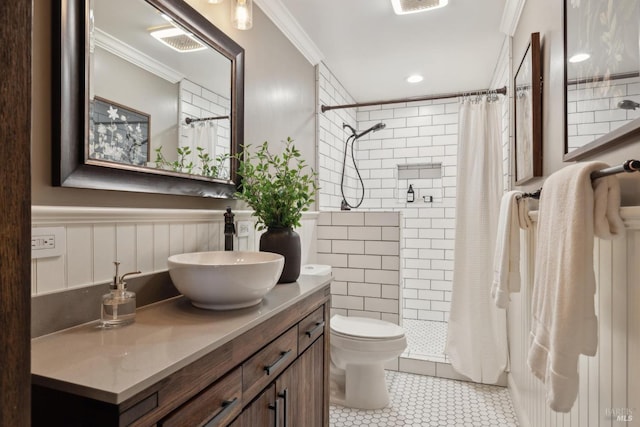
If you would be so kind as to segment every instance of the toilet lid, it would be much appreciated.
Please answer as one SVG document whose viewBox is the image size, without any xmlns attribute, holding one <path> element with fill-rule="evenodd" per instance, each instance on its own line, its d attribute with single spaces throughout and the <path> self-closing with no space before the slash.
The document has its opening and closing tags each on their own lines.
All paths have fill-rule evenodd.
<svg viewBox="0 0 640 427">
<path fill-rule="evenodd" d="M 330 326 L 333 331 L 346 336 L 350 336 L 364 338 L 382 339 L 389 338 L 398 338 L 404 336 L 404 330 L 399 326 L 386 321 L 375 319 L 356 317 L 347 317 L 340 315 L 334 315 L 331 319 Z"/>
</svg>

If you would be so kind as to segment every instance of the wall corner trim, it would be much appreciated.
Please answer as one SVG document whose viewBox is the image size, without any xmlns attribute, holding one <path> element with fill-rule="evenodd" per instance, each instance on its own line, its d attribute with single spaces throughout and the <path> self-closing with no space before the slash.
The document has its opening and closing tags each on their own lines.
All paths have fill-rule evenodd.
<svg viewBox="0 0 640 427">
<path fill-rule="evenodd" d="M 508 36 L 512 37 L 514 34 L 516 29 L 523 9 L 525 4 L 526 0 L 507 0 L 504 7 L 503 14 L 501 20 L 500 27 L 500 31 Z"/>
<path fill-rule="evenodd" d="M 324 55 L 318 47 L 304 30 L 293 16 L 280 0 L 255 0 L 255 2 L 260 8 L 313 66 L 317 65 L 324 59 Z"/>
</svg>

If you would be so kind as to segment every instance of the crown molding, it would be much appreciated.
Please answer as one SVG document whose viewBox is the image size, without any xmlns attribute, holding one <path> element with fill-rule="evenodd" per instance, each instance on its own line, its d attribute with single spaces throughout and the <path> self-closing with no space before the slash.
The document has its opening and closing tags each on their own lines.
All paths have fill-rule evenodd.
<svg viewBox="0 0 640 427">
<path fill-rule="evenodd" d="M 324 55 L 313 41 L 308 35 L 289 11 L 280 0 L 255 0 L 255 2 L 267 16 L 293 44 L 312 65 L 316 65 L 323 61 Z"/>
<path fill-rule="evenodd" d="M 167 66 L 161 62 L 134 48 L 105 32 L 95 27 L 95 45 L 135 65 L 172 83 L 177 83 L 185 77 L 183 74 Z"/>
<path fill-rule="evenodd" d="M 526 0 L 507 0 L 505 4 L 501 21 L 500 26 L 500 31 L 508 36 L 512 37 L 514 34 L 522 12 Z"/>
</svg>

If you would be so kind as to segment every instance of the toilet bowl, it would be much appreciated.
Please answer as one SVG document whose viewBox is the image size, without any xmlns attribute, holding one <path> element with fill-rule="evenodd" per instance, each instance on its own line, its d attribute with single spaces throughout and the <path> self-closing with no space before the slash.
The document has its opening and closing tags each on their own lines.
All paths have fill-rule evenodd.
<svg viewBox="0 0 640 427">
<path fill-rule="evenodd" d="M 357 317 L 347 317 L 335 314 L 331 319 L 330 325 L 331 389 L 331 401 L 344 406 L 362 409 L 379 409 L 387 406 L 389 402 L 389 396 L 385 380 L 384 363 L 400 355 L 407 346 L 403 328 L 397 325 L 381 320 Z"/>
</svg>

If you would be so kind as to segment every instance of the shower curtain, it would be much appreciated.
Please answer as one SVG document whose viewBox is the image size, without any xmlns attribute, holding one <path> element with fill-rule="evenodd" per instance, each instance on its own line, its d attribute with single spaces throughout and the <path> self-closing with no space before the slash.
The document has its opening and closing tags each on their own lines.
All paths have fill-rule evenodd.
<svg viewBox="0 0 640 427">
<path fill-rule="evenodd" d="M 494 384 L 507 365 L 506 313 L 491 302 L 490 291 L 493 275 L 493 258 L 502 185 L 501 103 L 497 101 L 489 102 L 486 97 L 462 100 L 459 111 L 459 124 L 454 265 L 451 308 L 448 324 L 447 353 L 455 370 L 476 382 Z"/>
<path fill-rule="evenodd" d="M 197 146 L 203 148 L 209 155 L 211 159 L 215 159 L 216 154 L 217 134 L 217 124 L 214 122 L 203 122 L 184 126 L 179 146 L 182 148 L 189 147 L 192 154 L 185 157 L 185 164 L 193 163 L 195 173 L 201 172 L 201 162 L 198 156 Z"/>
</svg>

